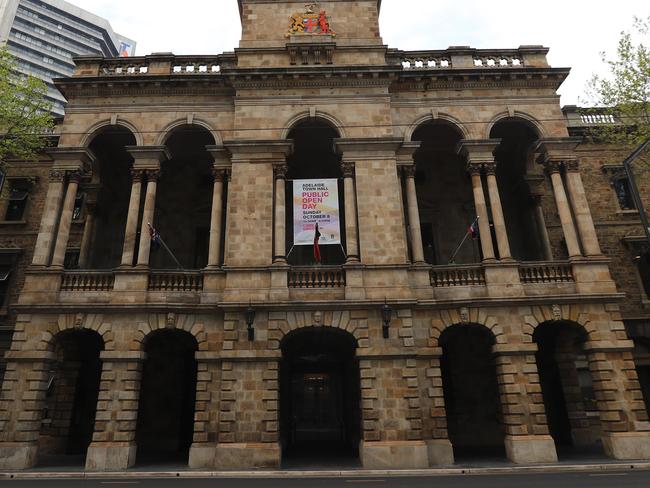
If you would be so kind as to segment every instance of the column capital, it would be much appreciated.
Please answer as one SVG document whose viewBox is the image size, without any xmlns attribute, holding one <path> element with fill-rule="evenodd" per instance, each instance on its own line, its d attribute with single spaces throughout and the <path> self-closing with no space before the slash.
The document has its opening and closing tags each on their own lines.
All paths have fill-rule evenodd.
<svg viewBox="0 0 650 488">
<path fill-rule="evenodd" d="M 125 146 L 125 150 L 134 158 L 134 167 L 142 169 L 158 169 L 161 163 L 172 158 L 167 146 Z"/>
<path fill-rule="evenodd" d="M 572 173 L 579 173 L 580 171 L 580 164 L 578 159 L 577 158 L 575 159 L 571 159 L 567 160 L 564 162 L 565 166 L 567 172 Z"/>
<path fill-rule="evenodd" d="M 287 164 L 278 164 L 273 166 L 274 178 L 275 179 L 282 179 L 282 180 L 286 179 L 287 174 L 289 170 L 289 168 Z"/>
<path fill-rule="evenodd" d="M 50 182 L 63 182 L 65 179 L 65 171 L 63 171 L 56 169 L 54 169 L 50 171 L 49 178 Z"/>
<path fill-rule="evenodd" d="M 415 163 L 410 165 L 405 165 L 401 166 L 401 168 L 404 178 L 415 178 L 416 172 L 416 167 Z"/>
<path fill-rule="evenodd" d="M 223 182 L 229 180 L 231 170 L 229 168 L 219 167 L 215 167 L 211 170 L 213 178 L 216 183 L 216 181 Z"/>
<path fill-rule="evenodd" d="M 75 170 L 76 171 L 71 171 L 67 172 L 68 180 L 70 182 L 72 182 L 79 183 L 84 175 L 85 174 L 81 171 Z"/>
<path fill-rule="evenodd" d="M 145 174 L 144 176 L 145 171 L 141 169 L 131 168 L 130 171 L 132 182 L 140 181 L 141 182 L 144 178 Z"/>
<path fill-rule="evenodd" d="M 160 177 L 160 170 L 158 169 L 152 169 L 144 171 L 147 181 L 150 182 L 157 181 Z"/>
<path fill-rule="evenodd" d="M 457 146 L 456 150 L 459 155 L 466 157 L 469 163 L 494 164 L 494 152 L 501 142 L 501 139 L 496 139 L 474 140 L 465 139 L 460 141 Z"/>
<path fill-rule="evenodd" d="M 466 168 L 468 173 L 473 176 L 477 175 L 481 176 L 484 166 L 482 163 L 471 162 L 469 163 L 468 163 Z"/>
<path fill-rule="evenodd" d="M 355 163 L 353 162 L 345 162 L 341 164 L 341 168 L 344 178 L 354 178 L 355 174 Z"/>
<path fill-rule="evenodd" d="M 545 172 L 549 175 L 560 173 L 563 165 L 563 161 L 561 160 L 548 160 L 543 163 Z"/>
</svg>

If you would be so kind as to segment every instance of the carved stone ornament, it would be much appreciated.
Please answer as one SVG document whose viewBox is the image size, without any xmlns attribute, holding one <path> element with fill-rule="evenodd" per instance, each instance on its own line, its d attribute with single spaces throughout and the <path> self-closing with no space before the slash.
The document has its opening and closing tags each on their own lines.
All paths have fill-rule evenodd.
<svg viewBox="0 0 650 488">
<path fill-rule="evenodd" d="M 63 182 L 65 175 L 66 174 L 62 171 L 56 170 L 52 170 L 50 173 L 50 181 L 53 182 Z"/>
<path fill-rule="evenodd" d="M 313 321 L 314 325 L 318 326 L 322 325 L 322 313 L 319 311 L 317 311 L 313 313 Z"/>
<path fill-rule="evenodd" d="M 414 165 L 410 165 L 406 166 L 403 166 L 402 172 L 403 171 L 404 178 L 415 178 L 416 172 L 416 166 Z"/>
<path fill-rule="evenodd" d="M 353 178 L 355 174 L 355 164 L 353 163 L 341 163 L 341 168 L 344 178 Z"/>
<path fill-rule="evenodd" d="M 462 324 L 468 324 L 470 320 L 469 315 L 469 309 L 466 307 L 462 307 L 460 310 L 460 320 Z"/>
<path fill-rule="evenodd" d="M 83 328 L 83 324 L 85 320 L 85 315 L 81 313 L 78 313 L 77 315 L 76 313 L 74 325 L 75 329 L 81 329 Z"/>
<path fill-rule="evenodd" d="M 555 321 L 559 321 L 562 320 L 562 311 L 560 306 L 558 305 L 553 305 L 552 308 L 552 312 L 553 318 Z"/>
<path fill-rule="evenodd" d="M 144 171 L 139 169 L 135 169 L 131 168 L 130 172 L 131 172 L 132 181 L 134 182 L 138 181 L 142 181 L 144 177 Z"/>
<path fill-rule="evenodd" d="M 565 161 L 565 165 L 567 172 L 579 172 L 580 170 L 579 166 L 580 168 L 579 161 L 576 159 L 572 160 Z"/>
<path fill-rule="evenodd" d="M 223 182 L 227 180 L 228 180 L 230 171 L 229 169 L 221 168 L 213 168 L 212 170 L 212 174 L 214 181 L 218 181 Z"/>
<path fill-rule="evenodd" d="M 74 182 L 79 183 L 83 176 L 83 173 L 80 171 L 70 171 L 72 172 L 68 172 L 68 178 L 70 182 Z"/>
<path fill-rule="evenodd" d="M 562 165 L 562 161 L 546 161 L 544 164 L 545 171 L 549 174 L 560 173 Z"/>
<path fill-rule="evenodd" d="M 287 165 L 286 164 L 282 164 L 280 165 L 276 165 L 273 167 L 274 175 L 275 179 L 286 179 L 287 174 L 289 169 Z"/>
<path fill-rule="evenodd" d="M 172 329 L 176 328 L 176 324 L 177 318 L 176 314 L 172 312 L 168 312 L 166 319 L 166 328 L 171 329 Z"/>
<path fill-rule="evenodd" d="M 481 175 L 483 167 L 483 165 L 479 163 L 471 163 L 467 165 L 467 170 L 469 174 L 473 176 L 476 175 Z"/>
<path fill-rule="evenodd" d="M 289 29 L 285 36 L 288 38 L 294 35 L 302 35 L 306 34 L 313 35 L 322 35 L 324 34 L 332 36 L 336 35 L 330 26 L 330 22 L 325 10 L 321 10 L 319 4 L 315 3 L 305 4 L 305 10 L 302 12 L 295 12 L 290 17 L 290 24 Z"/>
<path fill-rule="evenodd" d="M 160 170 L 146 170 L 145 174 L 146 174 L 147 181 L 157 181 L 160 177 Z"/>
</svg>

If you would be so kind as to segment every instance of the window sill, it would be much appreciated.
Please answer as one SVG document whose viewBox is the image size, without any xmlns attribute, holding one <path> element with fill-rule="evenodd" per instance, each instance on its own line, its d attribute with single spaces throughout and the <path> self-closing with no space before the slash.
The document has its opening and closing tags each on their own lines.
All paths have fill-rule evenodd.
<svg viewBox="0 0 650 488">
<path fill-rule="evenodd" d="M 626 215 L 637 216 L 639 215 L 639 211 L 635 209 L 630 209 L 628 210 L 619 210 L 615 213 L 618 215 L 622 215 L 624 216 Z"/>
<path fill-rule="evenodd" d="M 27 223 L 27 221 L 23 220 L 11 221 L 7 221 L 4 220 L 0 221 L 0 226 L 7 226 L 16 225 L 20 226 L 28 224 Z"/>
</svg>

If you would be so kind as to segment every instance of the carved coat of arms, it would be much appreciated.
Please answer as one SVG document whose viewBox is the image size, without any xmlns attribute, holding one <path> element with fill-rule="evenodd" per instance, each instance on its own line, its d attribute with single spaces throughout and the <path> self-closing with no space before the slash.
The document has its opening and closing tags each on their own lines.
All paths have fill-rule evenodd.
<svg viewBox="0 0 650 488">
<path fill-rule="evenodd" d="M 290 18 L 290 26 L 288 31 L 286 37 L 293 35 L 306 34 L 328 34 L 332 36 L 336 35 L 330 26 L 329 19 L 325 10 L 320 10 L 318 4 L 313 3 L 311 4 L 305 4 L 305 12 L 295 12 Z"/>
</svg>

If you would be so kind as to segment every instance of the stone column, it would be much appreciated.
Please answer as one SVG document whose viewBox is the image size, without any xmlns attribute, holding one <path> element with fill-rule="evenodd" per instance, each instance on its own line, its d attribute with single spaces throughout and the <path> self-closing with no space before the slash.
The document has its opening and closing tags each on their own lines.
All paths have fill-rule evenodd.
<svg viewBox="0 0 650 488">
<path fill-rule="evenodd" d="M 195 405 L 195 416 L 193 440 L 190 450 L 188 465 L 192 469 L 213 469 L 215 466 L 220 417 L 220 400 L 222 361 L 218 353 L 210 352 L 196 352 L 197 366 L 197 391 Z"/>
<path fill-rule="evenodd" d="M 418 206 L 415 179 L 416 168 L 414 164 L 403 168 L 403 173 L 406 185 L 406 194 L 409 223 L 409 235 L 411 243 L 412 260 L 414 264 L 419 264 L 424 263 L 424 258 L 420 222 L 419 210 Z"/>
<path fill-rule="evenodd" d="M 90 250 L 94 228 L 96 206 L 96 202 L 87 201 L 86 204 L 86 217 L 80 249 L 79 260 L 79 268 L 83 269 L 87 269 L 88 265 Z"/>
<path fill-rule="evenodd" d="M 566 182 L 575 217 L 580 238 L 584 251 L 587 256 L 598 256 L 602 255 L 589 206 L 586 196 L 579 168 L 579 164 L 577 160 L 570 160 L 565 162 L 566 172 Z"/>
<path fill-rule="evenodd" d="M 538 194 L 534 194 L 531 196 L 533 203 L 535 220 L 544 256 L 545 261 L 553 261 L 553 254 L 544 214 L 542 203 L 542 195 Z"/>
<path fill-rule="evenodd" d="M 100 355 L 102 362 L 101 385 L 98 400 L 93 438 L 87 452 L 86 463 L 86 471 L 102 471 L 125 470 L 134 465 L 136 458 L 136 444 L 135 440 L 142 371 L 142 365 L 146 357 L 144 353 L 137 351 L 102 351 Z"/>
<path fill-rule="evenodd" d="M 495 261 L 495 256 L 489 222 L 489 217 L 483 188 L 481 175 L 482 165 L 478 164 L 469 164 L 468 169 L 471 176 L 473 193 L 476 212 L 477 213 L 480 236 L 480 242 L 484 261 Z"/>
<path fill-rule="evenodd" d="M 520 464 L 554 462 L 558 459 L 553 438 L 549 434 L 542 393 L 535 355 L 537 344 L 498 344 L 493 346 L 500 394 L 500 399 L 506 434 L 505 443 L 507 457 L 513 462 Z"/>
<path fill-rule="evenodd" d="M 274 166 L 275 190 L 274 233 L 274 252 L 273 263 L 286 264 L 286 210 L 285 193 L 286 177 L 288 170 L 288 166 L 284 164 Z"/>
<path fill-rule="evenodd" d="M 33 468 L 37 461 L 38 449 L 38 442 L 45 402 L 46 391 L 50 368 L 50 363 L 55 359 L 53 353 L 48 351 L 10 351 L 6 353 L 7 367 L 0 395 L 0 470 L 19 470 Z"/>
<path fill-rule="evenodd" d="M 500 259 L 503 260 L 512 260 L 505 221 L 498 188 L 496 176 L 496 164 L 485 164 L 487 183 L 491 209 L 492 213 Z"/>
<path fill-rule="evenodd" d="M 557 207 L 565 239 L 569 257 L 577 257 L 581 256 L 581 252 L 572 216 L 564 186 L 561 174 L 561 166 L 559 162 L 549 160 L 546 164 L 546 171 L 550 176 L 552 184 Z"/>
<path fill-rule="evenodd" d="M 50 181 L 45 201 L 44 209 L 39 232 L 36 243 L 34 253 L 32 264 L 36 266 L 45 266 L 49 265 L 51 256 L 53 242 L 58 224 L 59 216 L 64 194 L 64 189 L 65 171 L 53 170 L 50 173 Z"/>
<path fill-rule="evenodd" d="M 81 176 L 81 172 L 76 171 L 68 173 L 68 184 L 61 214 L 57 238 L 52 261 L 52 266 L 63 266 L 69 238 L 70 230 L 76 197 Z"/>
<path fill-rule="evenodd" d="M 140 212 L 140 206 L 142 182 L 144 175 L 144 171 L 131 169 L 132 183 L 125 233 L 121 266 L 129 267 L 133 266 L 137 232 L 138 221 Z"/>
<path fill-rule="evenodd" d="M 213 193 L 211 215 L 211 221 L 209 245 L 208 263 L 208 267 L 213 268 L 220 267 L 222 231 L 223 197 L 224 183 L 228 177 L 229 170 L 223 168 L 215 167 L 212 172 L 214 180 L 213 187 Z"/>
<path fill-rule="evenodd" d="M 160 174 L 159 170 L 146 170 L 147 185 L 145 199 L 142 222 L 137 266 L 149 266 L 151 238 L 149 230 L 149 224 L 154 225 L 153 219 L 154 219 L 157 185 L 157 181 Z"/>
<path fill-rule="evenodd" d="M 595 393 L 597 399 L 603 433 L 603 445 L 607 456 L 616 459 L 650 459 L 650 427 L 632 353 L 634 346 L 633 341 L 610 341 L 604 340 L 600 342 L 589 342 L 585 345 Z M 624 332 L 624 326 L 620 323 L 620 329 Z"/>
<path fill-rule="evenodd" d="M 360 258 L 359 253 L 358 231 L 357 224 L 357 212 L 356 195 L 354 179 L 355 171 L 355 166 L 353 162 L 342 163 L 342 169 L 344 177 L 344 198 L 346 226 L 346 241 L 347 263 L 358 262 Z"/>
</svg>

